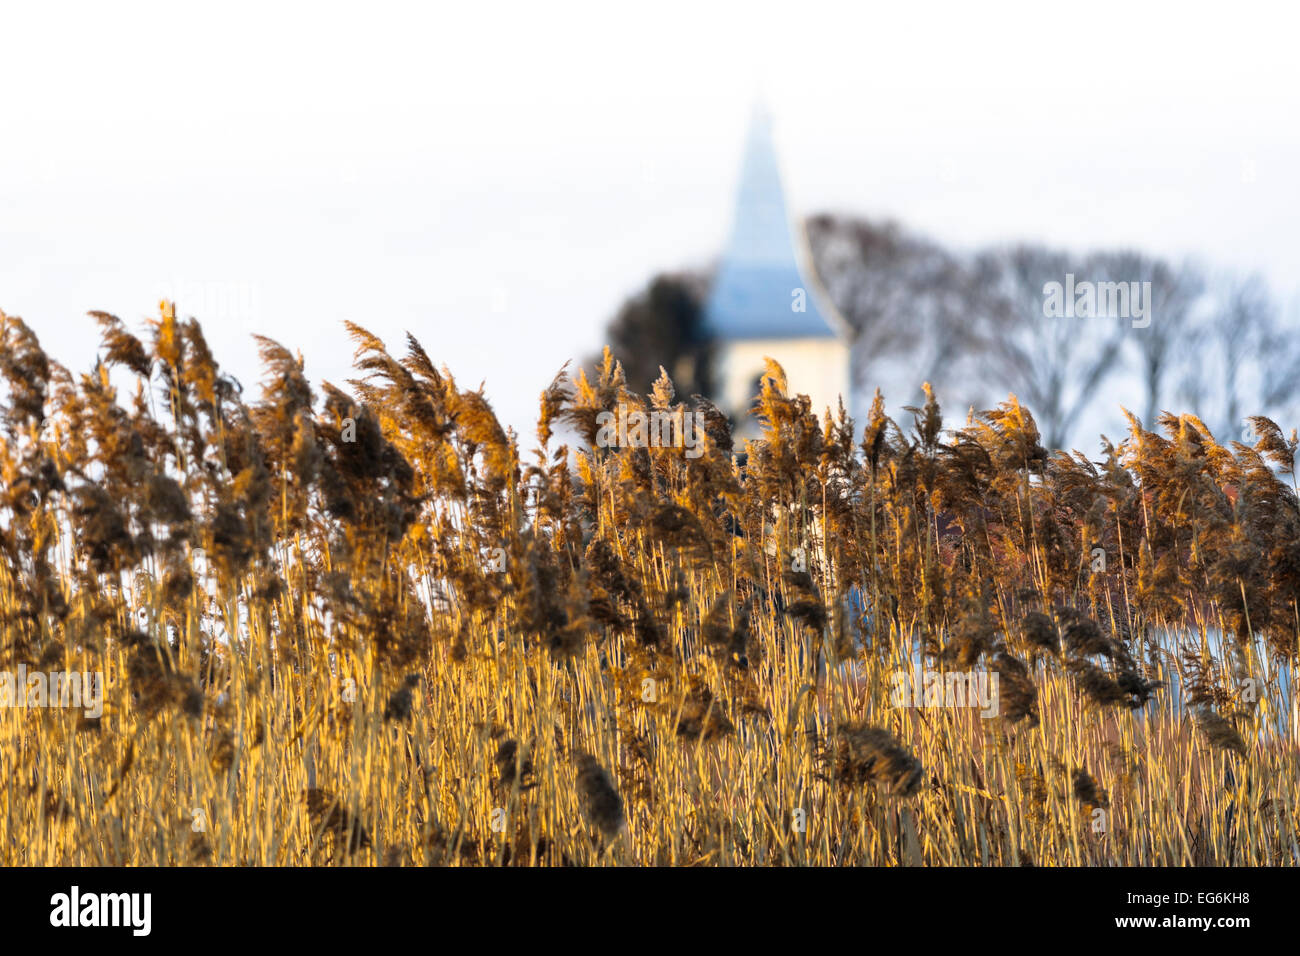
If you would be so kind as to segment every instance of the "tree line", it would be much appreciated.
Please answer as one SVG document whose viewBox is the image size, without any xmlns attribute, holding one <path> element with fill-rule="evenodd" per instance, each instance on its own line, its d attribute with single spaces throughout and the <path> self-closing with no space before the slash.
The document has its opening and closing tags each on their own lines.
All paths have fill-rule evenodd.
<svg viewBox="0 0 1300 956">
<path fill-rule="evenodd" d="M 1035 412 L 1048 447 L 1059 448 L 1092 438 L 1080 430 L 1090 410 L 1102 405 L 1113 416 L 1124 403 L 1149 427 L 1170 404 L 1191 409 L 1225 440 L 1248 437 L 1245 416 L 1259 414 L 1291 421 L 1298 409 L 1291 383 L 1300 369 L 1300 337 L 1290 333 L 1295 316 L 1288 316 L 1260 276 L 1227 274 L 1192 261 L 1175 262 L 1135 250 L 1101 250 L 1079 253 L 1027 242 L 956 251 L 894 223 L 826 213 L 810 217 L 804 224 L 816 276 L 852 329 L 853 386 L 860 404 L 879 386 L 892 395 L 912 395 L 920 382 L 930 382 L 949 405 L 985 407 L 1013 392 Z M 665 367 L 684 393 L 716 398 L 717 342 L 707 326 L 706 307 L 713 267 L 660 272 L 622 304 L 608 326 L 606 340 L 624 362 L 629 382 L 645 389 Z M 1045 286 L 1070 276 L 1092 283 L 1139 283 L 1149 294 L 1150 321 L 1143 328 L 1121 316 L 1045 315 Z"/>
</svg>

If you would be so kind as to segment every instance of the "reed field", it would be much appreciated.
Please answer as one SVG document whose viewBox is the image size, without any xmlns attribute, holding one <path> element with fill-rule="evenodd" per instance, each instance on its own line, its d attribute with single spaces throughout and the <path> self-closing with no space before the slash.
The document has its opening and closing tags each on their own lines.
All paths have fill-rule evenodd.
<svg viewBox="0 0 1300 956">
<path fill-rule="evenodd" d="M 1139 424 L 1096 459 L 1044 449 L 1030 410 L 1015 401 L 945 421 L 935 397 L 895 422 L 878 395 L 865 424 L 808 406 L 771 361 L 754 404 L 761 437 L 743 444 L 708 401 L 677 395 L 665 374 L 644 397 L 629 390 L 614 355 L 593 372 L 560 371 L 543 391 L 535 436 L 503 430 L 481 392 L 464 389 L 411 337 L 396 353 L 358 326 L 355 381 L 312 385 L 299 357 L 270 338 L 259 340 L 266 377 L 256 398 L 220 371 L 197 324 L 166 302 L 141 336 L 100 312 L 101 363 L 84 374 L 60 367 L 19 319 L 1 315 L 0 368 L 0 672 L 98 675 L 103 707 L 59 705 L 16 679 L 0 712 L 0 863 L 7 865 L 945 865 L 1285 865 L 1300 862 L 1300 769 L 1294 668 L 1300 624 L 1300 510 L 1294 472 L 1297 436 L 1257 417 L 1250 444 L 1215 436 L 1191 414 Z M 699 425 L 699 447 L 601 441 L 601 422 L 621 408 Z M 965 675 L 996 688 L 994 715 L 943 692 Z M 898 675 L 938 674 L 939 697 L 897 698 Z"/>
</svg>

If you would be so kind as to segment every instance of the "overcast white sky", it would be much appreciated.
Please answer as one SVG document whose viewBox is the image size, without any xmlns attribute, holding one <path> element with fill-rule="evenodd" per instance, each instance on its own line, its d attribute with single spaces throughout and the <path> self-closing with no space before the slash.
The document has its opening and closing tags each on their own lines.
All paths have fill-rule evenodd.
<svg viewBox="0 0 1300 956">
<path fill-rule="evenodd" d="M 311 378 L 346 379 L 351 353 L 340 322 L 353 319 L 397 345 L 408 328 L 466 386 L 485 380 L 497 411 L 531 440 L 535 398 L 564 360 L 590 354 L 620 300 L 659 268 L 704 263 L 720 249 L 728 227 L 745 123 L 760 89 L 770 104 L 791 200 L 799 213 L 830 209 L 897 218 L 910 228 L 962 247 L 1020 237 L 1078 247 L 1125 245 L 1265 274 L 1282 297 L 1300 289 L 1300 87 L 1295 20 L 1280 21 L 1276 5 L 1022 4 L 569 4 L 244 4 L 7 4 L 0 13 L 0 308 L 25 318 L 55 357 L 79 371 L 93 363 L 97 331 L 85 311 L 103 308 L 137 324 L 169 289 L 203 322 L 218 359 L 251 389 L 260 377 L 248 332 L 260 331 L 304 352 Z"/>
</svg>

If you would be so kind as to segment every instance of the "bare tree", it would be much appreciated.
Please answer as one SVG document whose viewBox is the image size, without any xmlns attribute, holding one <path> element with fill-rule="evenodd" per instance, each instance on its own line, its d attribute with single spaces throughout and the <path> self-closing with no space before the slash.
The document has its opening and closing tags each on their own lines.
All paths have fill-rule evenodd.
<svg viewBox="0 0 1300 956">
<path fill-rule="evenodd" d="M 1246 433 L 1245 415 L 1270 414 L 1278 400 L 1285 395 L 1285 374 L 1296 369 L 1296 358 L 1286 354 L 1285 342 L 1275 330 L 1276 310 L 1267 286 L 1261 276 L 1253 275 L 1243 278 L 1227 276 L 1216 281 L 1212 306 L 1189 340 L 1189 357 L 1180 388 L 1180 395 L 1223 439 L 1241 439 Z"/>
<path fill-rule="evenodd" d="M 1010 318 L 990 358 L 994 375 L 1033 410 L 1048 448 L 1062 448 L 1070 437 L 1080 417 L 1116 365 L 1123 341 L 1125 320 L 1114 316 L 1061 315 L 1052 317 L 1045 313 L 1045 288 L 1049 282 L 1065 282 L 1067 275 L 1087 276 L 1104 275 L 1102 261 L 1095 259 L 1078 260 L 1063 252 L 1023 244 L 1004 250 L 983 254 L 984 269 L 993 277 L 1008 305 Z"/>
<path fill-rule="evenodd" d="M 1090 258 L 1097 276 L 1115 282 L 1150 283 L 1149 323 L 1143 327 L 1129 325 L 1126 338 L 1136 353 L 1137 367 L 1144 390 L 1144 426 L 1152 429 L 1158 416 L 1166 382 L 1180 357 L 1186 354 L 1186 347 L 1193 341 L 1195 312 L 1205 290 L 1205 282 L 1198 269 L 1189 262 L 1176 268 L 1164 260 L 1133 251 L 1102 253 Z"/>
<path fill-rule="evenodd" d="M 1300 392 L 1295 385 L 1300 378 L 1300 325 L 1300 296 L 1292 300 L 1284 318 L 1280 309 L 1274 312 L 1275 322 L 1267 335 L 1263 353 L 1268 359 L 1262 372 L 1260 397 L 1264 413 L 1296 426 L 1295 418 L 1300 411 Z"/>
<path fill-rule="evenodd" d="M 853 348 L 854 385 L 857 390 L 882 384 L 902 387 L 901 398 L 918 400 L 923 382 L 931 382 L 945 399 L 978 404 L 986 398 L 984 379 L 978 374 L 977 359 L 992 345 L 999 322 L 994 312 L 1001 302 L 989 294 L 988 278 L 964 260 L 932 242 L 907 234 L 895 223 L 878 224 L 860 219 L 824 214 L 809 219 L 806 228 L 816 270 L 829 295 L 856 333 Z M 881 383 L 892 371 L 903 380 Z"/>
</svg>

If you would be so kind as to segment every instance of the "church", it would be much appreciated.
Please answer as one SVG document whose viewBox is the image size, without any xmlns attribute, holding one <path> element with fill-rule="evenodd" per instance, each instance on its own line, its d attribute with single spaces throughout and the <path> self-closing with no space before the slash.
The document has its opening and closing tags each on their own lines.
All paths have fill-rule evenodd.
<svg viewBox="0 0 1300 956">
<path fill-rule="evenodd" d="M 819 418 L 827 407 L 835 410 L 840 398 L 851 411 L 850 348 L 852 329 L 836 309 L 815 274 L 803 226 L 792 219 L 786 204 L 768 113 L 760 107 L 753 115 L 745 147 L 731 233 L 706 304 L 706 321 L 716 341 L 720 407 L 734 418 L 739 436 L 754 435 L 756 423 L 743 420 L 759 388 L 765 357 L 774 358 L 786 371 L 790 394 L 807 393 Z"/>
</svg>

